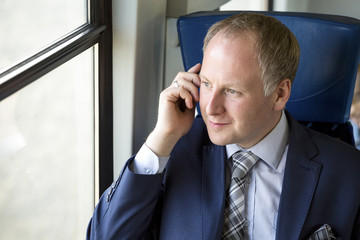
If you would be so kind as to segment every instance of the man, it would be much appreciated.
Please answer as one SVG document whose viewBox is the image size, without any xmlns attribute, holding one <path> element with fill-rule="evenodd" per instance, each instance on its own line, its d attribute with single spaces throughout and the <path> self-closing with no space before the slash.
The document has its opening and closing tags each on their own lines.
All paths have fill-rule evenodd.
<svg viewBox="0 0 360 240">
<path fill-rule="evenodd" d="M 204 42 L 204 56 L 202 65 L 197 64 L 188 71 L 179 73 L 171 86 L 160 94 L 158 120 L 156 126 L 137 155 L 129 160 L 118 178 L 102 197 L 89 225 L 87 238 L 94 239 L 276 239 L 282 240 L 305 239 L 315 236 L 324 237 L 315 239 L 330 239 L 335 236 L 344 239 L 360 239 L 360 173 L 360 153 L 349 145 L 301 126 L 283 109 L 290 96 L 292 82 L 298 66 L 299 48 L 296 39 L 286 27 L 274 18 L 254 13 L 246 13 L 231 17 L 214 25 L 209 31 Z M 202 117 L 194 118 L 195 104 L 199 101 Z M 247 174 L 239 175 L 240 164 L 246 166 Z M 239 159 L 250 159 L 251 165 L 243 163 Z"/>
</svg>

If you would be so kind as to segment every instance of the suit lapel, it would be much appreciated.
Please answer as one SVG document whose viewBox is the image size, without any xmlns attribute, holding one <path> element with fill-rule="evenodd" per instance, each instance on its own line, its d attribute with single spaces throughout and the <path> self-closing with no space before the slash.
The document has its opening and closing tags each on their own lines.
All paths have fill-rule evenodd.
<svg viewBox="0 0 360 240">
<path fill-rule="evenodd" d="M 277 223 L 276 240 L 299 239 L 300 234 L 306 218 L 316 189 L 322 166 L 318 163 L 311 160 L 318 154 L 318 150 L 310 137 L 303 127 L 298 124 L 288 113 L 287 115 L 290 125 L 289 149 L 288 152 L 282 191 L 279 207 L 279 211 Z M 210 145 L 203 148 L 202 190 L 201 197 L 202 226 L 202 239 L 220 239 L 221 235 L 224 218 L 225 187 L 226 177 L 226 154 L 225 147 Z"/>
<path fill-rule="evenodd" d="M 202 239 L 220 239 L 221 235 L 224 215 L 225 184 L 225 177 L 226 167 L 225 156 L 226 154 L 225 147 L 222 147 L 213 145 L 211 146 L 204 146 L 203 153 L 202 198 L 201 202 L 202 212 L 202 229 L 203 235 Z"/>
<path fill-rule="evenodd" d="M 289 147 L 286 164 L 281 197 L 279 207 L 279 212 L 277 224 L 277 240 L 299 239 L 300 234 L 309 210 L 318 181 L 321 169 L 321 164 L 311 160 L 318 152 L 310 137 L 305 130 L 288 115 L 291 129 L 289 140 Z"/>
</svg>

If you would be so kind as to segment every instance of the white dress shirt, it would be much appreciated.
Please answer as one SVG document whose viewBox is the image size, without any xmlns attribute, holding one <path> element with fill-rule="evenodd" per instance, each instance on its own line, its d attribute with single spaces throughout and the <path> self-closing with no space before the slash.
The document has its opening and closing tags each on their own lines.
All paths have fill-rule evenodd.
<svg viewBox="0 0 360 240">
<path fill-rule="evenodd" d="M 248 232 L 249 240 L 268 239 L 275 239 L 276 227 L 279 204 L 288 147 L 289 126 L 284 111 L 280 120 L 276 127 L 263 139 L 258 143 L 247 150 L 252 152 L 260 158 L 257 164 L 250 170 L 246 176 L 249 184 L 247 189 L 245 206 L 246 216 L 248 223 Z M 227 155 L 229 159 L 232 154 L 242 148 L 235 144 L 226 145 Z M 229 165 L 233 166 L 230 160 Z"/>
<path fill-rule="evenodd" d="M 279 204 L 288 147 L 289 126 L 285 115 L 283 111 L 280 121 L 276 126 L 267 136 L 254 146 L 248 149 L 262 159 L 247 173 L 248 186 L 247 190 L 245 207 L 246 213 L 246 220 L 248 224 L 248 232 L 249 240 L 268 239 L 275 239 L 275 235 L 278 211 Z M 137 154 L 131 167 L 134 172 L 140 174 L 155 174 L 163 171 L 170 157 L 158 157 L 144 144 Z M 242 148 L 236 144 L 228 144 L 226 148 L 228 159 L 229 169 L 231 169 L 232 163 L 229 159 L 233 153 L 234 153 Z"/>
</svg>

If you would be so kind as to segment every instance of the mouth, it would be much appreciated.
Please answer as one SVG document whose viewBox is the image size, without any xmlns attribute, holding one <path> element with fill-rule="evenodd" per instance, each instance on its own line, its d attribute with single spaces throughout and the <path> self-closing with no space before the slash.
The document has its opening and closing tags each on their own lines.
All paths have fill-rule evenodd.
<svg viewBox="0 0 360 240">
<path fill-rule="evenodd" d="M 210 126 L 215 129 L 219 129 L 223 127 L 228 125 L 230 123 L 225 123 L 215 122 L 208 120 L 209 126 Z"/>
</svg>

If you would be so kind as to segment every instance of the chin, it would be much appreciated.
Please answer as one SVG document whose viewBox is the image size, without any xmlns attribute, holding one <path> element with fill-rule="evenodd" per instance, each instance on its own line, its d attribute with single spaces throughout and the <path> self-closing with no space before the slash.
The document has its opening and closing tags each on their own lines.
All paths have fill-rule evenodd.
<svg viewBox="0 0 360 240">
<path fill-rule="evenodd" d="M 210 134 L 209 133 L 209 137 L 212 143 L 216 145 L 223 146 L 227 145 L 228 144 L 230 143 L 227 140 L 220 137 L 213 136 Z"/>
</svg>

